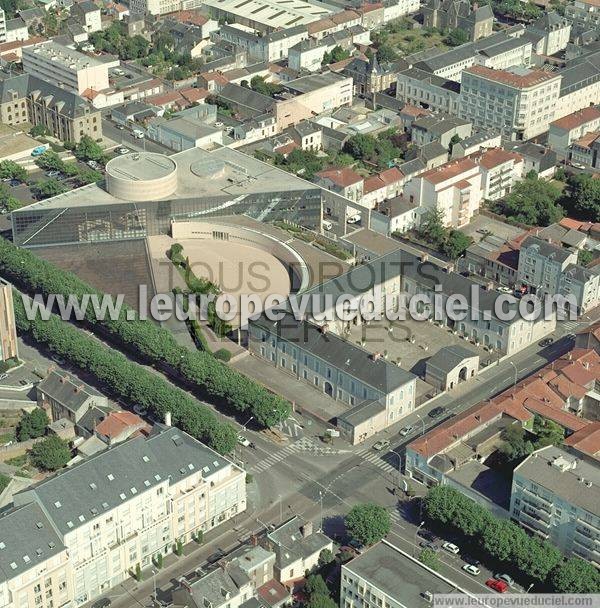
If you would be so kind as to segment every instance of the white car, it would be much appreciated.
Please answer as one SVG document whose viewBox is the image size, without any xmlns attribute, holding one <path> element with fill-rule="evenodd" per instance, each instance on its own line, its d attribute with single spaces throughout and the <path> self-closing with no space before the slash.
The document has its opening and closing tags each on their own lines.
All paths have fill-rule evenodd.
<svg viewBox="0 0 600 608">
<path fill-rule="evenodd" d="M 478 576 L 479 575 L 481 571 L 478 567 L 471 564 L 466 564 L 462 566 L 463 570 L 474 576 Z"/>
<path fill-rule="evenodd" d="M 118 148 L 117 149 L 117 153 L 120 155 L 124 155 L 129 153 L 131 151 L 127 148 L 125 147 L 120 147 Z"/>
<path fill-rule="evenodd" d="M 373 446 L 373 449 L 377 451 L 381 451 L 388 448 L 390 445 L 390 441 L 386 439 L 385 439 L 377 441 Z"/>
<path fill-rule="evenodd" d="M 444 550 L 448 551 L 450 553 L 457 555 L 460 551 L 459 547 L 452 543 L 448 542 L 444 542 L 442 546 Z"/>
<path fill-rule="evenodd" d="M 237 440 L 239 444 L 245 447 L 249 447 L 251 443 L 247 438 L 242 435 L 238 435 Z"/>
<path fill-rule="evenodd" d="M 399 432 L 399 434 L 403 437 L 405 437 L 409 435 L 414 431 L 414 427 L 410 425 L 407 426 L 402 428 Z"/>
<path fill-rule="evenodd" d="M 86 163 L 90 168 L 95 169 L 96 169 L 100 166 L 98 162 L 94 160 L 90 160 Z"/>
</svg>

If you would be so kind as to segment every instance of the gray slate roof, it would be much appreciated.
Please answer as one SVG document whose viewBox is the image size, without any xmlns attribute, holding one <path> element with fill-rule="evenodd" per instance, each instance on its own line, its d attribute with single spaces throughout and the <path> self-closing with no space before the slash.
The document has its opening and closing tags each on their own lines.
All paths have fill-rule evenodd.
<svg viewBox="0 0 600 608">
<path fill-rule="evenodd" d="M 103 397 L 103 395 L 90 386 L 83 383 L 77 378 L 72 377 L 68 374 L 54 369 L 51 373 L 38 384 L 37 390 L 42 392 L 69 409 L 71 412 L 76 412 L 92 397 Z"/>
<path fill-rule="evenodd" d="M 136 437 L 119 444 L 53 476 L 15 495 L 15 504 L 22 504 L 36 500 L 43 508 L 59 532 L 64 534 L 99 517 L 106 511 L 116 507 L 141 492 L 165 482 L 170 477 L 174 482 L 201 471 L 205 477 L 227 466 L 229 461 L 177 428 L 169 428 L 148 438 Z"/>
<path fill-rule="evenodd" d="M 42 562 L 64 550 L 61 540 L 39 505 L 35 504 L 29 504 L 24 506 L 16 507 L 0 515 L 0 581 L 7 581 L 22 574 L 28 570 L 37 568 Z"/>
<path fill-rule="evenodd" d="M 432 366 L 437 369 L 449 372 L 453 370 L 466 359 L 480 356 L 475 352 L 470 350 L 460 345 L 452 345 L 442 348 L 427 361 L 427 366 Z"/>
<path fill-rule="evenodd" d="M 523 240 L 521 247 L 521 251 L 522 251 L 531 247 L 537 247 L 539 254 L 547 258 L 551 258 L 558 261 L 563 262 L 567 260 L 574 253 L 558 245 L 552 244 L 545 240 L 532 235 L 530 235 Z"/>
</svg>

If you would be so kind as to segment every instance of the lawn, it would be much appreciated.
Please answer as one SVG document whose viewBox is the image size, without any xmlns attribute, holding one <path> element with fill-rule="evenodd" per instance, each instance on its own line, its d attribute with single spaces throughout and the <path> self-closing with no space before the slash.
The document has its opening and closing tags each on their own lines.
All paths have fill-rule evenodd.
<svg viewBox="0 0 600 608">
<path fill-rule="evenodd" d="M 378 42 L 387 44 L 394 48 L 401 57 L 433 47 L 439 48 L 443 50 L 450 48 L 443 42 L 444 36 L 441 31 L 434 28 L 411 29 L 410 24 L 410 20 L 402 19 L 398 19 L 389 23 L 373 36 Z"/>
</svg>

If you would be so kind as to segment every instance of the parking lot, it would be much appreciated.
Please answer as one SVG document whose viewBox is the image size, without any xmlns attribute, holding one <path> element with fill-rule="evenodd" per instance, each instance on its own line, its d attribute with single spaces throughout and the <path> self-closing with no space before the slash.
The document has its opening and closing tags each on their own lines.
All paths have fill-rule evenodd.
<svg viewBox="0 0 600 608">
<path fill-rule="evenodd" d="M 511 240 L 526 231 L 523 229 L 481 214 L 474 217 L 470 223 L 459 230 L 471 237 L 475 242 L 479 242 L 488 232 L 497 237 L 507 240 Z"/>
</svg>

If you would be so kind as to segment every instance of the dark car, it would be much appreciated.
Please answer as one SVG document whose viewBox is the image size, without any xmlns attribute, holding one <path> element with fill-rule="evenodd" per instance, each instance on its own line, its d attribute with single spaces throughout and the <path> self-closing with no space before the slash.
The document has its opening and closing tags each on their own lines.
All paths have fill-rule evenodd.
<svg viewBox="0 0 600 608">
<path fill-rule="evenodd" d="M 425 549 L 428 549 L 432 551 L 437 552 L 439 551 L 439 547 L 435 544 L 431 542 L 425 541 L 420 541 L 419 546 Z"/>
<path fill-rule="evenodd" d="M 441 416 L 446 412 L 445 408 L 444 408 L 440 406 L 434 408 L 428 413 L 429 417 L 433 418 L 437 418 Z"/>
<path fill-rule="evenodd" d="M 473 557 L 469 556 L 464 556 L 463 554 L 463 560 L 468 564 L 475 566 L 480 566 L 481 562 L 477 559 Z"/>
<path fill-rule="evenodd" d="M 108 598 L 101 598 L 95 602 L 92 606 L 92 608 L 108 608 L 112 603 L 110 599 Z"/>
<path fill-rule="evenodd" d="M 554 339 L 552 338 L 547 338 L 539 342 L 539 346 L 541 347 L 545 347 L 551 345 L 554 341 Z"/>
<path fill-rule="evenodd" d="M 437 540 L 437 536 L 429 530 L 423 529 L 418 530 L 418 535 L 423 538 L 430 542 L 434 542 Z"/>
<path fill-rule="evenodd" d="M 210 564 L 213 564 L 217 562 L 222 559 L 225 555 L 225 553 L 221 550 L 217 550 L 217 551 L 209 556 L 206 561 Z"/>
</svg>

